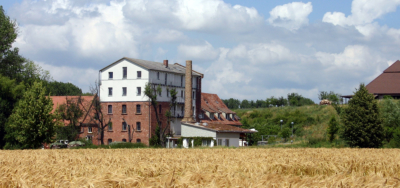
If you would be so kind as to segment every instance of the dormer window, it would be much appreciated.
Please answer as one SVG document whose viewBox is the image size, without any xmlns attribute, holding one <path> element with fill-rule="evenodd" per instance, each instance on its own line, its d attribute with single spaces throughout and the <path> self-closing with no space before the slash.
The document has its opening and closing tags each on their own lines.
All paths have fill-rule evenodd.
<svg viewBox="0 0 400 188">
<path fill-rule="evenodd" d="M 220 115 L 222 114 L 218 113 L 218 119 L 221 120 L 222 120 L 221 116 Z"/>
<path fill-rule="evenodd" d="M 214 113 L 210 113 L 210 119 L 213 120 L 214 120 Z"/>
</svg>

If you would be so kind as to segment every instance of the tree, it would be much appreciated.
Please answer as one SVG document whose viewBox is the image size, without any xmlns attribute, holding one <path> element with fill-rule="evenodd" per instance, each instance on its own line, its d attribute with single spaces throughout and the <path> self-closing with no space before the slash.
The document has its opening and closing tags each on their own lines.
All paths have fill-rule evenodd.
<svg viewBox="0 0 400 188">
<path fill-rule="evenodd" d="M 250 108 L 250 102 L 249 101 L 245 99 L 245 100 L 242 101 L 240 107 L 243 108 Z"/>
<path fill-rule="evenodd" d="M 340 95 L 341 94 L 335 93 L 332 91 L 329 92 L 329 93 L 326 91 L 321 91 L 319 95 L 318 96 L 319 100 L 327 99 L 333 103 L 335 104 L 339 104 L 341 102 Z"/>
<path fill-rule="evenodd" d="M 55 134 L 55 128 L 59 122 L 56 115 L 51 113 L 53 108 L 53 103 L 51 98 L 45 95 L 46 91 L 41 82 L 35 82 L 31 88 L 26 92 L 24 94 L 22 98 L 18 103 L 13 111 L 13 114 L 10 116 L 6 125 L 6 134 L 5 138 L 7 142 L 5 148 L 12 148 L 31 149 L 40 147 L 44 143 L 48 143 L 52 142 L 52 139 Z"/>
<path fill-rule="evenodd" d="M 328 130 L 329 141 L 331 142 L 335 139 L 335 135 L 336 135 L 339 129 L 339 126 L 335 116 L 332 116 L 330 120 L 328 125 L 328 129 L 327 132 Z"/>
<path fill-rule="evenodd" d="M 159 137 L 164 139 L 166 137 L 164 136 L 167 130 L 170 130 L 170 124 L 173 117 L 172 114 L 172 112 L 176 110 L 177 101 L 176 103 L 177 96 L 177 92 L 178 93 L 175 88 L 173 88 L 168 90 L 170 94 L 169 96 L 171 96 L 170 100 L 170 104 L 169 105 L 170 109 L 165 113 L 165 115 L 167 118 L 167 125 L 164 129 L 162 134 L 159 134 L 163 136 L 161 137 Z"/>
<path fill-rule="evenodd" d="M 82 95 L 82 90 L 78 87 L 71 83 L 66 83 L 54 81 L 50 81 L 52 82 L 46 82 L 46 86 L 48 93 L 52 96 L 77 96 Z"/>
<path fill-rule="evenodd" d="M 75 140 L 79 132 L 80 126 L 79 120 L 83 115 L 84 113 L 81 106 L 84 106 L 82 105 L 84 98 L 83 100 L 81 96 L 78 97 L 73 99 L 74 98 L 69 98 L 69 100 L 66 96 L 66 102 L 65 104 L 61 104 L 56 110 L 61 120 L 70 122 L 67 126 L 62 126 L 57 128 L 57 140 L 64 140 L 66 139 L 70 141 Z"/>
<path fill-rule="evenodd" d="M 228 99 L 222 100 L 226 106 L 230 109 L 238 109 L 241 104 L 241 102 L 237 99 L 229 98 L 231 99 Z"/>
<path fill-rule="evenodd" d="M 14 108 L 14 106 L 17 102 L 17 101 L 21 99 L 25 90 L 25 85 L 22 83 L 17 84 L 15 80 L 11 80 L 10 78 L 0 75 L 0 148 L 3 148 L 5 144 L 4 140 L 5 132 L 5 125 Z"/>
<path fill-rule="evenodd" d="M 104 133 L 106 129 L 108 126 L 112 126 L 111 119 L 110 117 L 108 120 L 108 122 L 106 122 L 106 118 L 103 112 L 103 109 L 100 101 L 99 94 L 100 90 L 99 85 L 96 81 L 94 86 L 91 86 L 90 89 L 92 94 L 94 94 L 94 96 L 91 105 L 88 109 L 89 112 L 92 108 L 94 112 L 94 114 L 93 112 L 94 117 L 90 116 L 91 121 L 95 122 L 97 125 L 98 132 L 100 133 L 100 139 L 101 145 L 104 145 Z"/>
<path fill-rule="evenodd" d="M 377 148 L 382 146 L 382 142 L 384 137 L 384 130 L 381 119 L 380 119 L 378 107 L 373 95 L 369 94 L 364 84 L 360 84 L 359 89 L 355 93 L 353 97 L 349 102 L 348 107 L 344 109 L 343 119 L 343 128 L 342 137 L 347 143 L 350 147 L 373 148 Z"/>
<path fill-rule="evenodd" d="M 150 83 L 147 83 L 145 87 L 144 95 L 148 97 L 149 99 L 149 101 L 155 112 L 156 116 L 157 123 L 156 126 L 156 131 L 154 136 L 153 134 L 150 140 L 150 144 L 154 146 L 160 145 L 160 146 L 164 147 L 165 143 L 163 139 L 163 131 L 161 131 L 160 123 L 161 123 L 158 112 L 157 108 L 158 106 L 157 97 L 158 95 L 157 94 L 162 92 L 162 90 L 160 86 L 157 86 Z"/>
<path fill-rule="evenodd" d="M 287 99 L 289 103 L 290 106 L 298 106 L 311 105 L 315 103 L 311 100 L 311 99 L 303 97 L 302 95 L 295 93 L 289 93 L 288 95 L 288 99 Z"/>
<path fill-rule="evenodd" d="M 382 104 L 381 111 L 381 115 L 383 122 L 382 124 L 385 130 L 385 138 L 388 143 L 393 138 L 393 134 L 396 129 L 400 128 L 400 108 L 399 104 L 396 104 L 393 99 L 384 99 Z"/>
</svg>

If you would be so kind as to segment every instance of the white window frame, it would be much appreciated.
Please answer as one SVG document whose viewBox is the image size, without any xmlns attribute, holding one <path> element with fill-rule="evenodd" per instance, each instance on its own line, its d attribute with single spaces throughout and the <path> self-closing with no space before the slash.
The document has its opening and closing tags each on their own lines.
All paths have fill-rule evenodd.
<svg viewBox="0 0 400 188">
<path fill-rule="evenodd" d="M 88 129 L 88 133 L 92 133 L 92 127 L 89 126 Z"/>
<path fill-rule="evenodd" d="M 141 87 L 137 87 L 136 94 L 137 96 L 141 96 Z"/>
</svg>

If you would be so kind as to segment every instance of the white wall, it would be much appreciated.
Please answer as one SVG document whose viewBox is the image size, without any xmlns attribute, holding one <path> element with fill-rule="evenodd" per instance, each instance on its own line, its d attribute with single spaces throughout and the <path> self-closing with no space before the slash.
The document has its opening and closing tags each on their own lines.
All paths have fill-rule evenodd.
<svg viewBox="0 0 400 188">
<path fill-rule="evenodd" d="M 149 71 L 146 69 L 137 65 L 126 60 L 121 60 L 120 62 L 104 70 L 100 74 L 100 78 L 101 82 L 100 89 L 100 100 L 103 102 L 112 102 L 135 101 L 148 101 L 148 97 L 144 96 L 144 90 L 147 83 L 154 83 L 165 84 L 165 75 L 167 75 L 167 85 L 171 86 L 161 86 L 162 91 L 160 96 L 158 96 L 157 101 L 162 102 L 169 102 L 171 97 L 167 97 L 167 89 L 171 89 L 174 85 L 178 93 L 177 102 L 184 102 L 184 97 L 185 96 L 181 96 L 183 90 L 183 95 L 184 95 L 185 85 L 185 75 L 181 74 L 169 73 L 165 72 L 153 71 L 154 70 Z M 196 88 L 198 83 L 196 81 L 198 76 L 192 76 L 193 87 Z M 127 67 L 127 77 L 125 80 L 123 77 L 123 67 Z M 123 91 L 123 87 L 127 87 L 127 95 L 122 97 Z M 108 92 L 109 87 L 113 89 L 112 96 L 108 96 Z M 200 100 L 195 97 L 192 102 L 192 106 L 195 108 L 196 100 Z M 137 87 L 141 87 L 141 93 L 138 97 L 137 92 Z M 141 77 L 139 80 L 137 77 L 137 71 L 141 71 Z M 109 80 L 109 72 L 113 72 L 113 78 Z M 160 79 L 157 79 L 157 72 L 160 74 Z M 183 87 L 181 87 L 181 76 L 183 76 L 182 83 Z M 192 92 L 197 90 L 193 89 Z"/>
<path fill-rule="evenodd" d="M 100 87 L 100 100 L 103 102 L 111 102 L 134 101 L 147 101 L 148 99 L 144 94 L 144 90 L 145 86 L 149 79 L 149 71 L 125 60 L 122 61 L 107 69 L 100 73 L 101 84 Z M 123 80 L 123 67 L 127 67 L 127 78 Z M 127 88 L 127 95 L 122 97 L 122 90 L 123 86 Z M 108 96 L 108 90 L 109 86 L 113 88 L 112 96 Z M 137 87 L 141 87 L 141 95 L 137 97 Z M 139 80 L 137 77 L 137 71 L 141 71 L 141 77 Z M 113 72 L 113 79 L 109 79 L 109 72 Z"/>
<path fill-rule="evenodd" d="M 181 135 L 181 122 L 182 118 L 173 118 L 173 120 L 169 123 L 171 123 L 170 126 L 171 124 L 170 128 L 172 133 L 174 133 L 174 135 Z"/>
<path fill-rule="evenodd" d="M 235 146 L 233 147 L 239 147 L 240 135 L 240 133 L 217 133 L 216 137 L 217 135 L 216 142 L 218 146 L 218 139 L 222 139 L 222 146 L 225 146 L 226 144 L 226 139 L 229 139 L 229 147 Z"/>
<path fill-rule="evenodd" d="M 184 137 L 213 137 L 215 139 L 217 134 L 216 133 L 215 131 L 203 129 L 188 125 L 182 123 L 181 126 L 181 136 Z"/>
</svg>

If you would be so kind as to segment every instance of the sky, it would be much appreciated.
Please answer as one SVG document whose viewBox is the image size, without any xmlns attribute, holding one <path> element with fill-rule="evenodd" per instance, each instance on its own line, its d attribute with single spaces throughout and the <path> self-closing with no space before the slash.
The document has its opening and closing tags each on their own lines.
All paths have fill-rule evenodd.
<svg viewBox="0 0 400 188">
<path fill-rule="evenodd" d="M 352 94 L 360 83 L 368 84 L 385 69 L 400 58 L 400 12 L 396 10 L 400 5 L 400 0 L 326 0 L 322 1 L 252 0 L 207 0 L 203 1 L 191 0 L 125 0 L 106 1 L 102 0 L 0 0 L 6 14 L 18 23 L 18 37 L 12 47 L 18 47 L 22 55 L 38 64 L 44 69 L 49 71 L 54 80 L 74 83 L 86 93 L 98 77 L 99 70 L 123 57 L 128 57 L 160 62 L 167 58 L 172 63 L 185 64 L 186 60 L 193 60 L 193 69 L 204 74 L 202 91 L 208 93 L 216 93 L 223 99 L 231 98 L 252 100 L 283 96 L 294 92 L 318 102 L 318 94 L 322 91 L 332 91 L 345 95 Z"/>
</svg>

